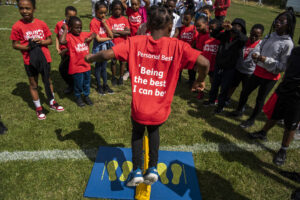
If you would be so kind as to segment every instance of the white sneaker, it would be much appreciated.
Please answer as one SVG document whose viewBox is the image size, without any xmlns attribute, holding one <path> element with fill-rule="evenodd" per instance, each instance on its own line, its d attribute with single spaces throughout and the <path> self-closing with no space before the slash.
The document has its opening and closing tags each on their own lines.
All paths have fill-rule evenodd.
<svg viewBox="0 0 300 200">
<path fill-rule="evenodd" d="M 126 81 L 129 77 L 130 73 L 129 75 L 129 71 L 126 71 L 123 76 L 123 80 L 125 80 Z"/>
<path fill-rule="evenodd" d="M 135 170 L 131 172 L 128 178 L 128 182 L 127 182 L 126 186 L 131 187 L 135 187 L 141 183 L 145 182 L 144 181 L 143 174 L 142 175 L 142 170 L 138 168 L 138 169 Z"/>
<path fill-rule="evenodd" d="M 156 168 L 154 167 L 150 167 L 152 168 L 147 169 L 147 171 L 145 175 L 144 176 L 144 183 L 148 185 L 152 185 L 154 183 L 158 181 L 158 173 Z"/>
<path fill-rule="evenodd" d="M 294 140 L 300 140 L 300 130 L 298 129 L 297 128 L 295 135 L 294 136 Z"/>
</svg>

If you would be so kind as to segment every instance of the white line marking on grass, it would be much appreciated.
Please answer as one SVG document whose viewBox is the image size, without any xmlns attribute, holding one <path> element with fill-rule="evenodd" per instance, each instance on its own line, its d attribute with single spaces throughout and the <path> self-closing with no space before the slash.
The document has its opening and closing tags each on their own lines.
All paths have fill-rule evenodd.
<svg viewBox="0 0 300 200">
<path fill-rule="evenodd" d="M 27 160 L 32 161 L 45 160 L 68 159 L 82 159 L 95 158 L 97 153 L 97 149 L 88 149 L 84 150 L 56 150 L 34 151 L 19 151 L 11 152 L 5 151 L 0 153 L 0 162 L 17 161 L 25 161 Z M 264 151 L 268 149 L 274 150 L 278 150 L 282 144 L 278 142 L 267 142 L 262 144 L 257 143 L 255 144 L 240 143 L 234 144 L 222 144 L 212 143 L 204 144 L 184 145 L 164 146 L 160 147 L 160 150 L 179 151 L 189 151 L 195 153 L 220 152 L 238 152 L 247 151 L 249 152 Z M 300 149 L 300 142 L 295 142 L 290 145 L 289 149 Z"/>
<path fill-rule="evenodd" d="M 1 30 L 6 31 L 11 31 L 11 28 L 0 28 L 0 32 Z"/>
<path fill-rule="evenodd" d="M 72 3 L 75 4 L 76 4 L 80 2 L 80 0 L 77 0 Z"/>
</svg>

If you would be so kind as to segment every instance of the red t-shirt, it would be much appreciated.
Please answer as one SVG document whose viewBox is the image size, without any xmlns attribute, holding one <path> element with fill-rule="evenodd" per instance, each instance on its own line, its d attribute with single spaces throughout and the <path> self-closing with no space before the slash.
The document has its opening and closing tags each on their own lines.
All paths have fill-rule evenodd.
<svg viewBox="0 0 300 200">
<path fill-rule="evenodd" d="M 87 44 L 83 41 L 87 38 L 90 37 L 92 33 L 88 32 L 80 32 L 82 33 L 78 36 L 73 35 L 72 33 L 68 33 L 66 38 L 67 42 L 67 48 L 69 49 L 70 55 L 69 69 L 68 73 L 71 74 L 82 73 L 91 70 L 90 64 L 86 62 L 85 62 L 84 58 L 88 53 L 89 55 L 89 44 Z"/>
<path fill-rule="evenodd" d="M 62 35 L 64 31 L 63 31 L 62 27 L 64 23 L 68 29 L 67 23 L 66 25 L 65 20 L 62 20 L 58 22 L 55 27 L 54 31 L 57 35 L 58 38 Z M 61 51 L 62 50 L 68 47 L 65 46 L 67 45 L 61 45 L 60 43 L 59 47 Z"/>
<path fill-rule="evenodd" d="M 178 36 L 179 39 L 188 43 L 191 45 L 192 45 L 193 41 L 195 41 L 198 35 L 198 33 L 194 25 L 191 25 L 187 27 L 186 26 L 182 26 L 180 29 L 180 32 Z"/>
<path fill-rule="evenodd" d="M 102 22 L 98 19 L 97 18 L 93 18 L 90 23 L 90 31 L 97 34 L 98 35 L 103 38 L 108 38 L 107 32 L 105 27 L 104 27 Z M 108 20 L 106 20 L 106 23 L 108 27 L 112 27 L 111 26 Z"/>
<path fill-rule="evenodd" d="M 40 38 L 38 39 L 44 40 L 52 34 L 48 27 L 46 23 L 36 18 L 30 23 L 28 23 L 22 20 L 22 19 L 18 21 L 13 25 L 10 37 L 10 40 L 16 41 L 20 41 L 20 44 L 26 46 L 29 44 L 28 40 L 31 39 Z M 41 46 L 41 50 L 42 50 L 48 63 L 49 63 L 53 60 L 51 60 L 50 52 L 47 46 Z M 25 65 L 30 65 L 30 62 L 29 51 L 21 51 Z"/>
<path fill-rule="evenodd" d="M 271 80 L 279 80 L 281 76 L 281 74 L 280 73 L 276 74 L 274 74 L 270 72 L 269 72 L 265 69 L 261 67 L 258 65 L 256 65 L 256 67 L 254 71 L 254 75 L 255 75 L 261 78 Z"/>
<path fill-rule="evenodd" d="M 248 39 L 248 41 L 246 43 L 244 49 L 243 47 L 243 51 L 244 59 L 246 59 L 251 51 L 258 45 L 256 44 L 259 44 L 261 40 L 258 40 L 253 43 L 252 44 L 250 39 Z"/>
<path fill-rule="evenodd" d="M 209 61 L 210 63 L 210 67 L 209 71 L 214 71 L 215 64 L 217 52 L 220 44 L 220 41 L 212 37 L 205 41 L 203 48 L 203 53 L 202 55 L 206 57 Z"/>
<path fill-rule="evenodd" d="M 141 12 L 135 11 L 129 7 L 128 7 L 126 11 L 126 15 L 128 16 L 128 21 L 130 26 L 131 34 L 130 36 L 135 36 L 139 27 L 143 22 L 144 24 L 144 21 L 143 16 L 139 13 Z"/>
<path fill-rule="evenodd" d="M 121 16 L 118 18 L 116 18 L 112 16 L 112 17 L 109 18 L 108 21 L 110 25 L 111 30 L 122 31 L 126 28 L 130 29 L 129 22 L 128 24 L 128 19 L 123 16 Z M 113 39 L 113 43 L 116 44 L 120 43 L 126 40 L 127 38 L 127 36 L 123 36 L 121 37 L 117 37 Z"/>
<path fill-rule="evenodd" d="M 230 2 L 231 4 L 230 0 L 215 0 L 214 6 L 215 8 L 215 16 L 226 16 L 227 14 L 227 10 L 230 6 Z M 219 8 L 216 7 L 219 6 Z"/>
<path fill-rule="evenodd" d="M 179 71 L 185 67 L 192 70 L 200 52 L 192 48 L 190 45 L 175 38 L 163 37 L 158 40 L 154 40 L 152 36 L 140 35 L 138 36 L 130 37 L 124 42 L 112 47 L 116 58 L 121 61 L 127 61 L 129 65 L 129 71 L 131 76 L 132 94 L 132 105 L 131 103 L 132 118 L 139 123 L 147 125 L 159 125 L 166 121 L 171 111 L 171 104 L 179 76 Z"/>
<path fill-rule="evenodd" d="M 196 39 L 196 49 L 201 50 L 199 51 L 203 51 L 203 46 L 204 48 L 205 41 L 207 41 L 210 37 L 209 33 L 208 32 L 206 33 L 198 33 L 198 35 Z"/>
</svg>

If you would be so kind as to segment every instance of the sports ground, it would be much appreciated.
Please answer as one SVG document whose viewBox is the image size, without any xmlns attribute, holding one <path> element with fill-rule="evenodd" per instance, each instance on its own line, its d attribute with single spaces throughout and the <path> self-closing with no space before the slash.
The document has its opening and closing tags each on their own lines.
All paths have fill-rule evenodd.
<svg viewBox="0 0 300 200">
<path fill-rule="evenodd" d="M 56 52 L 54 44 L 49 47 L 53 61 L 51 74 L 54 86 L 56 100 L 65 107 L 65 112 L 57 113 L 49 109 L 42 83 L 39 88 L 41 101 L 46 111 L 47 119 L 43 121 L 37 120 L 28 87 L 28 82 L 20 52 L 13 49 L 9 39 L 11 27 L 20 17 L 18 10 L 15 6 L 0 6 L 0 110 L 1 118 L 9 130 L 7 134 L 0 136 L 0 199 L 84 199 L 83 195 L 95 158 L 96 152 L 99 146 L 107 146 L 130 147 L 131 129 L 130 110 L 131 92 L 130 81 L 125 81 L 123 86 L 111 87 L 116 92 L 112 95 L 99 96 L 95 90 L 95 78 L 92 77 L 91 93 L 90 97 L 94 102 L 94 106 L 81 108 L 77 107 L 72 95 L 64 95 L 63 91 L 66 86 L 59 74 L 58 69 L 60 59 Z M 267 119 L 262 113 L 253 127 L 245 130 L 238 126 L 242 120 L 246 119 L 254 105 L 257 90 L 249 99 L 246 114 L 242 119 L 236 119 L 228 118 L 225 114 L 230 111 L 236 107 L 240 91 L 240 87 L 234 94 L 231 105 L 225 109 L 225 113 L 220 115 L 213 115 L 213 108 L 202 107 L 202 102 L 196 98 L 197 94 L 189 91 L 186 82 L 188 72 L 184 72 L 182 81 L 177 88 L 172 105 L 172 111 L 168 121 L 160 128 L 161 150 L 192 151 L 193 155 L 202 197 L 205 200 L 241 200 L 245 199 L 262 200 L 280 200 L 289 199 L 292 191 L 300 185 L 280 175 L 280 171 L 299 171 L 300 155 L 300 141 L 294 141 L 288 151 L 286 164 L 279 168 L 272 163 L 273 156 L 280 146 L 283 132 L 283 125 L 276 125 L 268 135 L 268 142 L 254 142 L 248 139 L 247 133 L 259 130 Z M 83 29 L 88 30 L 90 20 L 91 4 L 89 0 L 37 0 L 37 9 L 35 13 L 35 17 L 45 21 L 52 31 L 58 21 L 64 18 L 64 8 L 69 5 L 75 6 L 83 22 Z M 232 21 L 236 16 L 246 19 L 248 33 L 253 24 L 262 23 L 265 27 L 265 34 L 269 32 L 270 25 L 280 10 L 266 6 L 258 7 L 253 4 L 233 3 L 228 12 L 228 18 Z M 294 41 L 296 42 L 300 35 L 300 16 L 297 20 Z M 210 86 L 207 79 L 206 97 Z M 108 68 L 109 78 L 112 71 Z"/>
</svg>

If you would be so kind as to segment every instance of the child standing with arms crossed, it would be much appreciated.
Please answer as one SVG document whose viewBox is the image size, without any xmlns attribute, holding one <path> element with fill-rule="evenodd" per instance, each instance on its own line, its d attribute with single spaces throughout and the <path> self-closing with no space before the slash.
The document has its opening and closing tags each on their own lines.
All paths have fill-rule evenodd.
<svg viewBox="0 0 300 200">
<path fill-rule="evenodd" d="M 88 62 L 108 60 L 114 58 L 128 62 L 131 76 L 132 92 L 131 117 L 132 115 L 132 147 L 133 171 L 128 180 L 127 186 L 135 186 L 143 182 L 147 184 L 154 184 L 158 179 L 157 167 L 159 144 L 159 128 L 167 119 L 171 111 L 171 104 L 176 87 L 180 71 L 185 67 L 189 69 L 196 67 L 199 72 L 199 76 L 193 86 L 193 90 L 203 90 L 205 86 L 204 80 L 209 68 L 209 63 L 197 50 L 193 49 L 190 45 L 175 38 L 170 38 L 169 36 L 172 29 L 172 13 L 167 9 L 163 7 L 152 6 L 149 11 L 149 20 L 147 24 L 152 36 L 142 35 L 129 38 L 124 42 L 114 46 L 111 50 L 99 52 L 98 54 L 85 56 Z M 144 176 L 142 173 L 142 155 L 143 137 L 145 129 L 147 127 L 149 139 L 149 154 L 150 160 L 148 169 Z"/>
<path fill-rule="evenodd" d="M 46 115 L 44 114 L 42 106 L 41 106 L 37 88 L 38 88 L 38 75 L 39 73 L 37 69 L 31 65 L 29 51 L 30 51 L 29 44 L 29 40 L 39 45 L 45 57 L 48 64 L 46 67 L 49 75 L 51 67 L 50 68 L 51 59 L 50 52 L 47 46 L 52 44 L 51 33 L 46 23 L 36 18 L 34 18 L 35 6 L 36 5 L 35 0 L 19 0 L 17 1 L 20 13 L 23 18 L 15 23 L 12 28 L 10 39 L 12 40 L 12 47 L 17 50 L 20 50 L 23 56 L 25 70 L 28 76 L 29 80 L 29 87 L 30 91 L 34 104 L 36 108 L 36 113 L 39 120 L 43 120 L 46 119 Z M 42 75 L 45 88 L 48 99 L 50 103 L 50 108 L 59 112 L 64 111 L 64 108 L 56 103 L 54 99 L 53 86 L 49 77 L 50 88 L 46 87 L 46 80 L 44 80 L 45 72 Z"/>
<path fill-rule="evenodd" d="M 114 0 L 111 7 L 112 12 L 112 16 L 108 19 L 109 24 L 110 24 L 114 39 L 113 38 L 113 43 L 116 45 L 120 43 L 125 41 L 130 34 L 130 29 L 128 21 L 129 20 L 122 15 L 124 8 L 120 0 Z M 117 62 L 114 58 L 111 62 L 112 74 L 112 85 L 116 85 L 117 84 L 116 73 L 116 66 Z M 118 85 L 122 85 L 123 83 L 123 79 L 124 71 L 126 66 L 126 62 L 120 62 L 120 77 L 118 80 Z"/>
<path fill-rule="evenodd" d="M 82 22 L 78 17 L 74 16 L 69 19 L 68 28 L 69 26 L 69 32 L 68 34 L 67 26 L 63 24 L 62 28 L 64 31 L 60 39 L 60 44 L 66 45 L 70 53 L 70 57 L 69 72 L 72 76 L 74 81 L 74 92 L 76 100 L 77 106 L 81 107 L 85 106 L 85 102 L 88 105 L 93 105 L 93 103 L 89 97 L 90 91 L 91 67 L 84 59 L 85 55 L 89 54 L 89 43 L 94 39 L 96 34 L 87 32 L 82 32 Z M 83 92 L 84 98 L 84 102 L 81 96 Z"/>
<path fill-rule="evenodd" d="M 59 37 L 63 34 L 63 30 L 62 28 L 63 24 L 67 25 L 68 23 L 68 21 L 71 16 L 75 16 L 77 15 L 77 11 L 75 7 L 71 6 L 67 6 L 65 9 L 65 20 L 62 20 L 60 21 L 56 24 L 54 32 L 56 33 L 56 49 L 58 53 L 61 57 L 61 61 L 59 67 L 59 71 L 62 77 L 68 86 L 64 91 L 65 94 L 69 94 L 72 93 L 73 89 L 73 81 L 72 76 L 68 74 L 69 64 L 69 53 L 67 48 L 65 47 L 67 46 L 61 45 L 59 43 Z"/>
<path fill-rule="evenodd" d="M 95 13 L 96 17 L 91 20 L 90 25 L 90 31 L 96 34 L 96 38 L 94 39 L 93 48 L 93 53 L 96 53 L 100 51 L 110 49 L 114 44 L 112 43 L 113 35 L 112 31 L 111 31 L 109 22 L 106 20 L 106 16 L 108 9 L 107 5 L 102 1 L 98 1 L 95 6 Z M 97 90 L 100 95 L 105 95 L 106 92 L 112 95 L 113 91 L 107 84 L 107 73 L 106 69 L 107 63 L 106 61 L 103 62 L 96 62 L 95 67 L 95 75 L 97 83 Z M 103 88 L 101 85 L 100 78 L 100 74 L 103 80 Z"/>
</svg>

